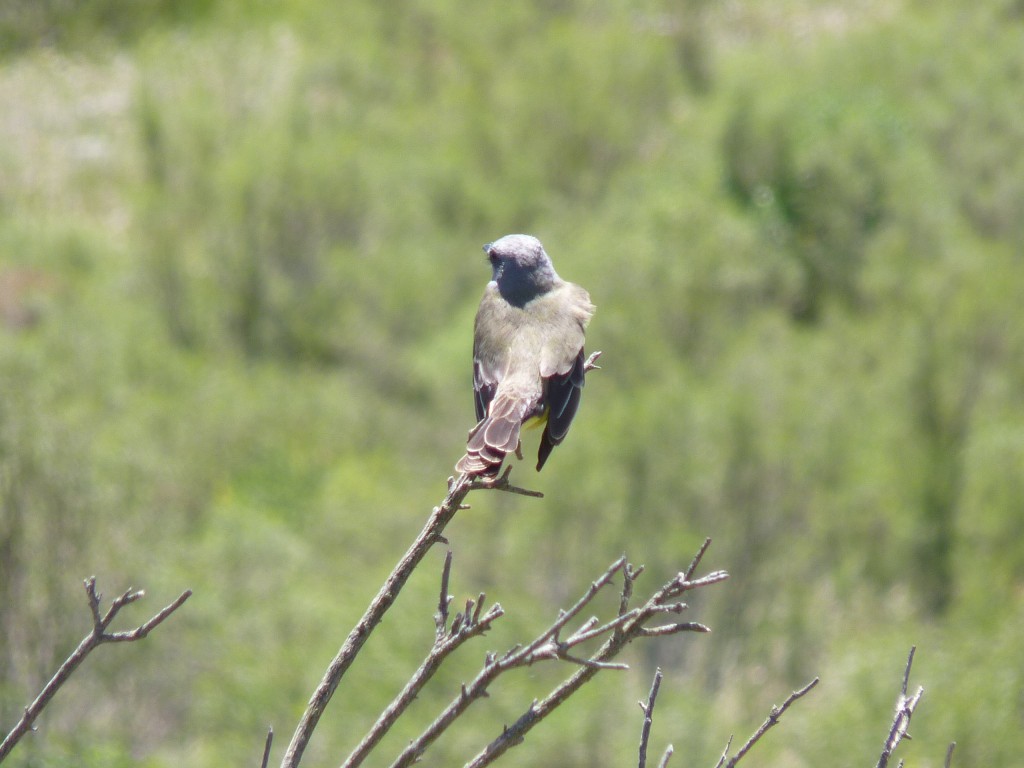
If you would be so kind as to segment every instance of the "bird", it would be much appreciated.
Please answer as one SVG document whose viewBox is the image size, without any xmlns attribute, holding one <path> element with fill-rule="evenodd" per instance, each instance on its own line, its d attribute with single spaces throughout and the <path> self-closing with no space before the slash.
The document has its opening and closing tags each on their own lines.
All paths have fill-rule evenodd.
<svg viewBox="0 0 1024 768">
<path fill-rule="evenodd" d="M 468 433 L 466 453 L 456 464 L 456 472 L 495 478 L 508 453 L 520 455 L 520 429 L 543 425 L 536 468 L 539 473 L 554 447 L 564 440 L 579 406 L 586 373 L 584 350 L 585 331 L 595 309 L 585 288 L 560 278 L 539 239 L 528 234 L 510 234 L 483 246 L 493 272 L 486 287 L 475 318 L 473 349 L 473 389 L 477 424 Z"/>
</svg>

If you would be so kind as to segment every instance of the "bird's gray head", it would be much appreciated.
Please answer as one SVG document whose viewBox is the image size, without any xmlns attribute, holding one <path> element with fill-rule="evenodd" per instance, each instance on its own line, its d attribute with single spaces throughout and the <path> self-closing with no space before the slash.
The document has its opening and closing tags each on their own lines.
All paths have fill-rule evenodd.
<svg viewBox="0 0 1024 768">
<path fill-rule="evenodd" d="M 538 238 L 521 234 L 511 234 L 485 245 L 484 250 L 492 266 L 492 278 L 504 298 L 511 303 L 520 306 L 557 286 L 561 281 Z"/>
</svg>

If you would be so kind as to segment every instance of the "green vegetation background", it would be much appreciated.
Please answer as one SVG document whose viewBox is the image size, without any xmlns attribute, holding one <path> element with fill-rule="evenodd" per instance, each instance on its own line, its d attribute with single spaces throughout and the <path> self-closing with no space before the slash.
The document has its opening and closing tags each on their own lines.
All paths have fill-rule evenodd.
<svg viewBox="0 0 1024 768">
<path fill-rule="evenodd" d="M 564 277 L 586 285 L 599 308 L 588 342 L 606 353 L 569 438 L 541 475 L 520 467 L 518 481 L 545 491 L 546 500 L 482 497 L 451 526 L 456 604 L 485 590 L 509 615 L 427 691 L 381 753 L 390 756 L 448 699 L 484 656 L 534 634 L 620 552 L 646 565 L 650 587 L 682 567 L 706 535 L 715 540 L 705 563 L 733 577 L 695 602 L 693 615 L 715 630 L 631 649 L 629 673 L 606 673 L 504 761 L 516 766 L 631 766 L 642 697 L 656 665 L 666 668 L 652 745 L 675 744 L 679 764 L 712 765 L 730 733 L 743 737 L 792 689 L 818 674 L 824 681 L 748 759 L 769 766 L 868 765 L 878 756 L 909 645 L 919 646 L 913 679 L 927 690 L 903 756 L 914 766 L 938 766 L 953 739 L 958 767 L 1019 765 L 1024 743 L 1024 3 L 641 0 L 498 4 L 441 1 L 244 3 L 240 0 L 7 0 L 0 8 L 0 723 L 5 731 L 89 625 L 80 579 L 94 573 L 108 596 L 134 584 L 148 589 L 138 620 L 190 586 L 196 596 L 146 643 L 97 651 L 10 760 L 14 766 L 212 766 L 257 764 L 266 726 L 275 726 L 280 751 L 328 660 L 442 492 L 472 420 L 468 360 L 472 317 L 487 274 L 479 244 L 513 231 L 538 234 Z M 433 553 L 337 695 L 306 758 L 310 765 L 335 765 L 427 649 L 442 552 Z M 566 671 L 537 669 L 504 683 L 428 755 L 424 765 L 460 765 Z"/>
</svg>

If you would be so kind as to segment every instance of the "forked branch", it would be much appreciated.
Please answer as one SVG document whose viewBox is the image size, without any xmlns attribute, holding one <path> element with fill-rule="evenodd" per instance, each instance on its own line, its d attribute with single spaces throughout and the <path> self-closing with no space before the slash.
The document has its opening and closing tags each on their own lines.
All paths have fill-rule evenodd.
<svg viewBox="0 0 1024 768">
<path fill-rule="evenodd" d="M 733 740 L 730 738 L 715 768 L 734 768 L 738 763 L 765 734 L 769 730 L 777 724 L 787 709 L 796 701 L 804 696 L 819 683 L 819 678 L 815 677 L 812 681 L 800 689 L 791 693 L 780 707 L 772 707 L 765 721 L 732 758 L 727 757 Z"/>
<path fill-rule="evenodd" d="M 487 695 L 488 688 L 501 674 L 542 661 L 559 660 L 577 665 L 579 669 L 541 701 L 533 703 L 521 717 L 498 736 L 466 766 L 474 768 L 488 765 L 523 740 L 527 733 L 601 670 L 627 668 L 613 660 L 627 644 L 638 638 L 673 634 L 686 631 L 708 632 L 708 628 L 696 622 L 675 622 L 653 627 L 646 626 L 654 617 L 682 612 L 687 606 L 676 599 L 685 592 L 722 581 L 728 576 L 722 570 L 695 580 L 692 575 L 706 546 L 707 541 L 688 570 L 678 574 L 653 593 L 644 603 L 634 608 L 629 606 L 634 584 L 642 569 L 633 567 L 622 557 L 613 562 L 587 589 L 569 609 L 560 612 L 554 621 L 531 642 L 513 647 L 501 655 L 487 653 L 482 669 L 472 681 L 463 685 L 459 693 L 421 735 L 412 741 L 392 764 L 392 768 L 412 765 L 442 733 L 476 701 Z M 593 616 L 571 631 L 567 628 L 590 604 L 601 590 L 613 581 L 618 574 L 622 574 L 623 583 L 617 615 L 603 621 Z M 604 637 L 604 643 L 593 653 L 576 651 L 583 643 Z"/>
<path fill-rule="evenodd" d="M 414 570 L 434 543 L 443 540 L 442 532 L 457 512 L 464 507 L 463 501 L 475 484 L 471 476 L 464 474 L 450 481 L 448 493 L 441 505 L 434 507 L 422 530 L 386 580 L 331 662 L 314 692 L 294 732 L 281 764 L 282 768 L 296 768 L 319 720 L 343 677 L 370 635 L 390 608 Z"/>
<path fill-rule="evenodd" d="M 448 656 L 469 639 L 482 635 L 504 612 L 500 605 L 495 604 L 483 614 L 485 596 L 482 592 L 477 599 L 467 601 L 464 612 L 458 612 L 449 625 L 449 605 L 452 598 L 447 594 L 453 553 L 449 550 L 446 557 L 442 574 L 438 612 L 435 617 L 436 634 L 434 643 L 426 657 L 401 691 L 378 718 L 370 730 L 343 764 L 341 768 L 353 768 L 360 765 L 403 713 L 416 698 L 419 692 L 433 676 Z"/>
<path fill-rule="evenodd" d="M 106 613 L 101 613 L 100 606 L 102 595 L 97 592 L 95 576 L 84 581 L 87 598 L 93 621 L 93 627 L 63 663 L 31 704 L 25 710 L 19 721 L 0 744 L 0 762 L 2 762 L 25 734 L 32 730 L 35 721 L 57 692 L 92 651 L 98 646 L 106 643 L 131 642 L 143 639 L 181 606 L 192 594 L 191 590 L 184 591 L 179 597 L 148 620 L 132 630 L 112 632 L 108 629 L 122 608 L 144 597 L 145 591 L 129 589 L 113 600 Z"/>
<path fill-rule="evenodd" d="M 662 670 L 657 668 L 646 704 L 638 702 L 644 716 L 639 749 L 638 768 L 646 768 L 648 745 L 653 719 L 654 708 L 662 679 Z"/>
<path fill-rule="evenodd" d="M 893 752 L 902 740 L 909 737 L 907 733 L 912 716 L 923 693 L 923 688 L 919 686 L 913 696 L 908 696 L 909 679 L 916 647 L 911 647 L 904 672 L 900 694 L 897 698 L 893 722 L 877 763 L 877 768 L 886 768 Z M 947 753 L 947 758 L 951 758 L 952 750 Z"/>
<path fill-rule="evenodd" d="M 508 480 L 507 471 L 496 480 L 485 480 L 466 474 L 449 479 L 448 493 L 440 505 L 434 507 L 423 528 L 388 577 L 329 665 L 313 694 L 294 732 L 281 764 L 281 768 L 297 768 L 314 730 L 339 684 L 368 638 L 394 603 L 412 573 L 435 543 L 444 541 L 443 531 L 459 510 L 469 508 L 463 502 L 471 490 L 498 490 L 535 496 L 540 494 L 512 486 Z"/>
</svg>

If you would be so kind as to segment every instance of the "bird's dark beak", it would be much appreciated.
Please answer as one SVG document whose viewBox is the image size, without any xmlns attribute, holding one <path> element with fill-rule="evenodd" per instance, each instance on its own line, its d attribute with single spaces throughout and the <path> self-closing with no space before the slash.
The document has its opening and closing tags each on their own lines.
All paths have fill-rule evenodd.
<svg viewBox="0 0 1024 768">
<path fill-rule="evenodd" d="M 484 252 L 489 255 L 490 250 L 492 245 L 493 245 L 493 242 L 485 243 L 482 247 Z"/>
</svg>

